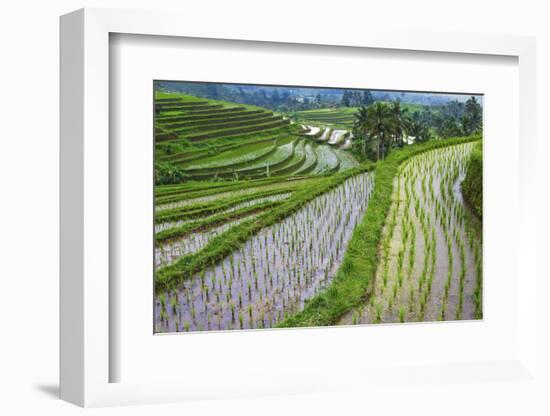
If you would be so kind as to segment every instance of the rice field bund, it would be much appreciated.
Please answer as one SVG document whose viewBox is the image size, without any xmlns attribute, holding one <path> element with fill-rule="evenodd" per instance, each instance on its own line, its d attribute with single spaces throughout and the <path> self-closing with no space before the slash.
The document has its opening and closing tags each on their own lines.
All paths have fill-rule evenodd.
<svg viewBox="0 0 550 416">
<path fill-rule="evenodd" d="M 293 115 L 267 107 L 243 103 L 247 88 L 238 89 L 239 102 L 216 99 L 198 89 L 196 95 L 162 88 L 155 89 L 155 268 L 154 333 L 162 333 L 273 328 L 480 319 L 483 315 L 481 196 L 481 136 L 476 134 L 458 138 L 404 141 L 377 161 L 369 158 L 355 107 L 302 110 Z M 372 142 L 373 154 L 380 155 L 380 141 Z"/>
</svg>

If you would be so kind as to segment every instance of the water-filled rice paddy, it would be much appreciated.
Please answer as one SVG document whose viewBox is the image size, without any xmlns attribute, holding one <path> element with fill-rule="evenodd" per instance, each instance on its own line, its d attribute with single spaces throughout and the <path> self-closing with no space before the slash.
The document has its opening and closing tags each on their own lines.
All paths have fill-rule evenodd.
<svg viewBox="0 0 550 416">
<path fill-rule="evenodd" d="M 394 199 L 384 231 L 381 260 L 376 276 L 373 294 L 367 303 L 344 317 L 342 323 L 375 323 L 474 319 L 482 317 L 482 245 L 480 224 L 464 205 L 459 186 L 464 177 L 466 164 L 474 144 L 469 143 L 435 150 L 413 157 L 403 165 L 398 176 L 394 181 Z"/>
<path fill-rule="evenodd" d="M 175 290 L 159 293 L 155 300 L 155 320 L 156 330 L 161 332 L 172 331 L 204 330 L 272 327 L 286 316 L 301 309 L 307 300 L 328 286 L 335 275 L 353 230 L 365 211 L 373 186 L 373 174 L 365 173 L 347 179 L 343 184 L 307 203 L 299 210 L 282 221 L 264 229 L 220 262 L 204 269 L 187 280 Z"/>
<path fill-rule="evenodd" d="M 378 164 L 360 163 L 356 157 L 355 140 L 351 131 L 356 108 L 331 108 L 298 112 L 292 122 L 276 112 L 258 107 L 175 94 L 157 99 L 156 130 L 156 156 L 166 177 L 155 189 L 155 332 L 176 332 L 268 328 L 293 322 L 303 325 L 318 321 L 320 325 L 467 319 L 482 317 L 481 234 L 478 224 L 463 203 L 460 189 L 472 145 L 445 146 L 408 158 L 387 178 L 393 178 L 393 199 L 390 205 L 389 191 L 377 230 L 382 234 L 377 263 L 357 286 L 357 281 L 346 282 L 346 257 L 359 239 L 368 240 L 373 234 L 363 219 L 370 201 L 385 198 L 372 196 Z M 357 291 L 356 302 L 340 309 L 343 300 L 335 298 L 336 307 L 332 304 L 335 286 Z M 318 306 L 323 320 L 306 313 Z"/>
</svg>

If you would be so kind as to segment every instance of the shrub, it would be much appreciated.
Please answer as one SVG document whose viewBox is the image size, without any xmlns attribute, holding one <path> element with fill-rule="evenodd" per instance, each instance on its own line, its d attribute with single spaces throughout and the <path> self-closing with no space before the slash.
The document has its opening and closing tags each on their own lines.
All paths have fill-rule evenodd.
<svg viewBox="0 0 550 416">
<path fill-rule="evenodd" d="M 176 184 L 183 182 L 188 177 L 185 173 L 170 163 L 166 162 L 158 161 L 155 164 L 154 174 L 155 176 L 155 185 L 159 185 Z"/>
<path fill-rule="evenodd" d="M 482 143 L 478 142 L 472 152 L 467 167 L 466 176 L 461 187 L 465 202 L 479 219 L 482 219 L 483 191 L 483 170 L 482 147 Z"/>
</svg>

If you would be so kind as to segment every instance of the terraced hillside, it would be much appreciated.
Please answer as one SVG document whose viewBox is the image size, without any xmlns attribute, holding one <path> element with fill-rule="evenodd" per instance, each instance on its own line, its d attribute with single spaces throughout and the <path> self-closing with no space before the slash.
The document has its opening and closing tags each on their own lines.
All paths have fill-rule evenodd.
<svg viewBox="0 0 550 416">
<path fill-rule="evenodd" d="M 155 255 L 157 270 L 156 277 L 155 328 L 157 332 L 169 332 L 272 327 L 289 315 L 303 308 L 308 301 L 329 286 L 342 260 L 349 240 L 357 222 L 361 220 L 372 191 L 373 174 L 357 168 L 331 176 L 313 176 L 303 179 L 288 179 L 283 182 L 272 179 L 265 179 L 234 183 L 227 181 L 215 189 L 196 183 L 186 186 L 188 199 L 178 199 L 183 195 L 166 190 L 161 203 L 156 208 L 157 229 Z"/>
<path fill-rule="evenodd" d="M 155 293 L 154 312 L 155 332 L 176 332 L 222 330 L 444 319 L 465 319 L 481 317 L 481 239 L 468 231 L 465 211 L 455 192 L 463 179 L 465 165 L 474 137 L 416 144 L 391 152 L 384 161 L 358 163 L 349 149 L 353 136 L 345 124 L 314 120 L 292 122 L 265 108 L 158 91 L 155 98 Z"/>
<path fill-rule="evenodd" d="M 352 128 L 354 120 L 354 115 L 357 110 L 354 106 L 349 108 L 335 108 L 312 110 L 300 111 L 295 114 L 299 120 L 312 123 L 321 123 L 330 126 L 343 128 L 348 130 Z"/>
<path fill-rule="evenodd" d="M 482 318 L 482 256 L 481 225 L 464 206 L 460 185 L 465 175 L 466 163 L 474 146 L 473 142 L 422 153 L 412 158 L 402 166 L 398 176 L 394 180 L 394 202 L 390 210 L 381 246 L 382 259 L 377 271 L 372 295 L 369 301 L 344 318 L 343 322 L 363 323 L 476 319 Z"/>
<path fill-rule="evenodd" d="M 329 108 L 299 111 L 295 113 L 295 116 L 298 121 L 304 124 L 309 124 L 313 123 L 335 128 L 340 128 L 348 130 L 352 129 L 358 107 L 341 107 L 337 108 Z M 419 112 L 427 108 L 421 104 L 405 103 L 400 103 L 400 107 L 409 114 L 415 112 Z M 383 101 L 378 101 L 390 105 L 391 105 L 391 102 Z"/>
<path fill-rule="evenodd" d="M 179 182 L 183 180 L 222 180 L 255 179 L 265 177 L 305 175 L 334 172 L 356 166 L 357 162 L 351 154 L 334 152 L 328 147 L 341 147 L 349 133 L 345 130 L 334 131 L 316 126 L 303 126 L 291 123 L 280 115 L 259 107 L 225 102 L 172 93 L 157 92 L 155 103 L 157 180 L 157 185 Z M 324 134 L 327 140 L 317 140 Z"/>
<path fill-rule="evenodd" d="M 460 188 L 468 155 L 478 135 L 412 145 L 390 154 L 388 158 L 376 164 L 374 189 L 362 221 L 356 228 L 338 272 L 331 285 L 303 308 L 276 324 L 280 327 L 288 327 L 445 320 L 478 319 L 482 318 L 482 240 L 480 224 L 463 205 Z"/>
</svg>

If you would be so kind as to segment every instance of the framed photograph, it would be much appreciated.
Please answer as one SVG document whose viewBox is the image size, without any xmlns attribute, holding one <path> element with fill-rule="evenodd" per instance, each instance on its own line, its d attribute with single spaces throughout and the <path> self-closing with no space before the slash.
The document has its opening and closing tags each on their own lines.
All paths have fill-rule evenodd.
<svg viewBox="0 0 550 416">
<path fill-rule="evenodd" d="M 84 407 L 277 394 L 295 394 L 379 386 L 380 379 L 427 383 L 436 371 L 440 380 L 463 380 L 469 383 L 536 380 L 536 317 L 533 218 L 526 213 L 533 202 L 535 89 L 533 39 L 512 36 L 345 29 L 327 40 L 322 31 L 278 30 L 270 25 L 235 36 L 229 24 L 209 28 L 172 14 L 86 9 L 61 17 L 61 398 Z"/>
<path fill-rule="evenodd" d="M 325 326 L 335 325 L 483 319 L 482 232 L 482 95 L 393 91 L 168 81 L 154 80 L 155 144 L 155 284 L 154 333 Z"/>
</svg>

